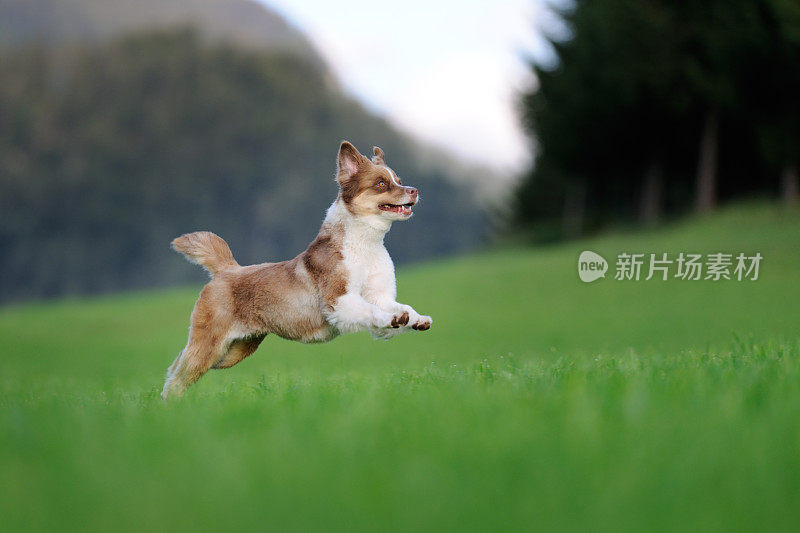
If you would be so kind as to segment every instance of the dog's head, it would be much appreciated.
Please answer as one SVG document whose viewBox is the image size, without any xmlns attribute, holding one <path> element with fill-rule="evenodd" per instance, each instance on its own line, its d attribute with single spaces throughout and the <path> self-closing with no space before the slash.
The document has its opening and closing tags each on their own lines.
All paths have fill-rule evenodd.
<svg viewBox="0 0 800 533">
<path fill-rule="evenodd" d="M 416 188 L 403 186 L 399 177 L 386 165 L 383 151 L 377 147 L 372 148 L 374 154 L 371 160 L 362 155 L 351 143 L 344 141 L 339 148 L 336 180 L 340 188 L 340 197 L 350 213 L 357 217 L 378 216 L 392 221 L 399 220 L 406 220 L 412 216 L 412 207 L 420 199 Z"/>
</svg>

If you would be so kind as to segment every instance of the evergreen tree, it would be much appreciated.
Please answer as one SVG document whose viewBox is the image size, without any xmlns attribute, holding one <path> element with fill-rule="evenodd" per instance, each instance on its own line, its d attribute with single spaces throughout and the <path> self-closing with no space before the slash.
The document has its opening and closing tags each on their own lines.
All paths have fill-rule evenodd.
<svg viewBox="0 0 800 533">
<path fill-rule="evenodd" d="M 518 190 L 516 211 L 520 220 L 537 224 L 542 239 L 570 236 L 618 221 L 653 223 L 663 215 L 687 211 L 689 204 L 702 213 L 713 209 L 718 199 L 771 190 L 763 178 L 776 166 L 780 168 L 786 198 L 797 197 L 797 151 L 798 37 L 800 30 L 797 2 L 783 0 L 742 1 L 698 0 L 676 3 L 659 0 L 580 0 L 559 12 L 571 31 L 570 40 L 551 43 L 559 58 L 555 68 L 532 64 L 539 86 L 524 98 L 526 122 L 538 148 L 535 166 Z"/>
</svg>

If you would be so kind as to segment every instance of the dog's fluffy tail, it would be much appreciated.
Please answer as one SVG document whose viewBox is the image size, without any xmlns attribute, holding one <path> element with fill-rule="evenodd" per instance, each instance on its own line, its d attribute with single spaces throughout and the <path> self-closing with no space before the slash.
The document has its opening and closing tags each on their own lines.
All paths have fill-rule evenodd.
<svg viewBox="0 0 800 533">
<path fill-rule="evenodd" d="M 228 245 L 222 238 L 213 233 L 205 231 L 201 231 L 183 235 L 173 240 L 170 246 L 176 251 L 185 255 L 189 261 L 200 265 L 206 269 L 212 277 L 220 272 L 239 265 L 234 258 Z"/>
</svg>

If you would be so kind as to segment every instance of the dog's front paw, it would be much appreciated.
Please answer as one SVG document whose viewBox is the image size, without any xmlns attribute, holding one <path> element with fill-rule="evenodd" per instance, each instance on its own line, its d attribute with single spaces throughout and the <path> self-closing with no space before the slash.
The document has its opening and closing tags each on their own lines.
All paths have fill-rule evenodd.
<svg viewBox="0 0 800 533">
<path fill-rule="evenodd" d="M 395 329 L 408 324 L 409 320 L 409 313 L 405 311 L 402 312 L 393 316 L 391 321 L 390 326 Z"/>
<path fill-rule="evenodd" d="M 418 320 L 408 325 L 413 329 L 420 331 L 424 331 L 430 329 L 432 322 L 432 318 L 429 316 L 419 316 Z"/>
<path fill-rule="evenodd" d="M 372 322 L 371 327 L 380 329 L 383 328 L 388 328 L 390 329 L 394 327 L 392 324 L 396 317 L 390 313 L 375 309 L 373 312 Z"/>
</svg>

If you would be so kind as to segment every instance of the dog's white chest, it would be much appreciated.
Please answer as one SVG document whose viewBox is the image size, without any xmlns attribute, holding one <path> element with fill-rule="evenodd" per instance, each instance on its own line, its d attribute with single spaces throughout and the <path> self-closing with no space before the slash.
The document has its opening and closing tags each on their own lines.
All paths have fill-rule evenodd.
<svg viewBox="0 0 800 533">
<path fill-rule="evenodd" d="M 370 281 L 376 278 L 386 279 L 393 278 L 394 267 L 390 257 L 382 241 L 376 242 L 368 242 L 354 237 L 345 239 L 342 252 L 344 264 L 348 277 L 347 290 L 352 293 L 361 294 L 367 286 L 371 285 Z"/>
</svg>

